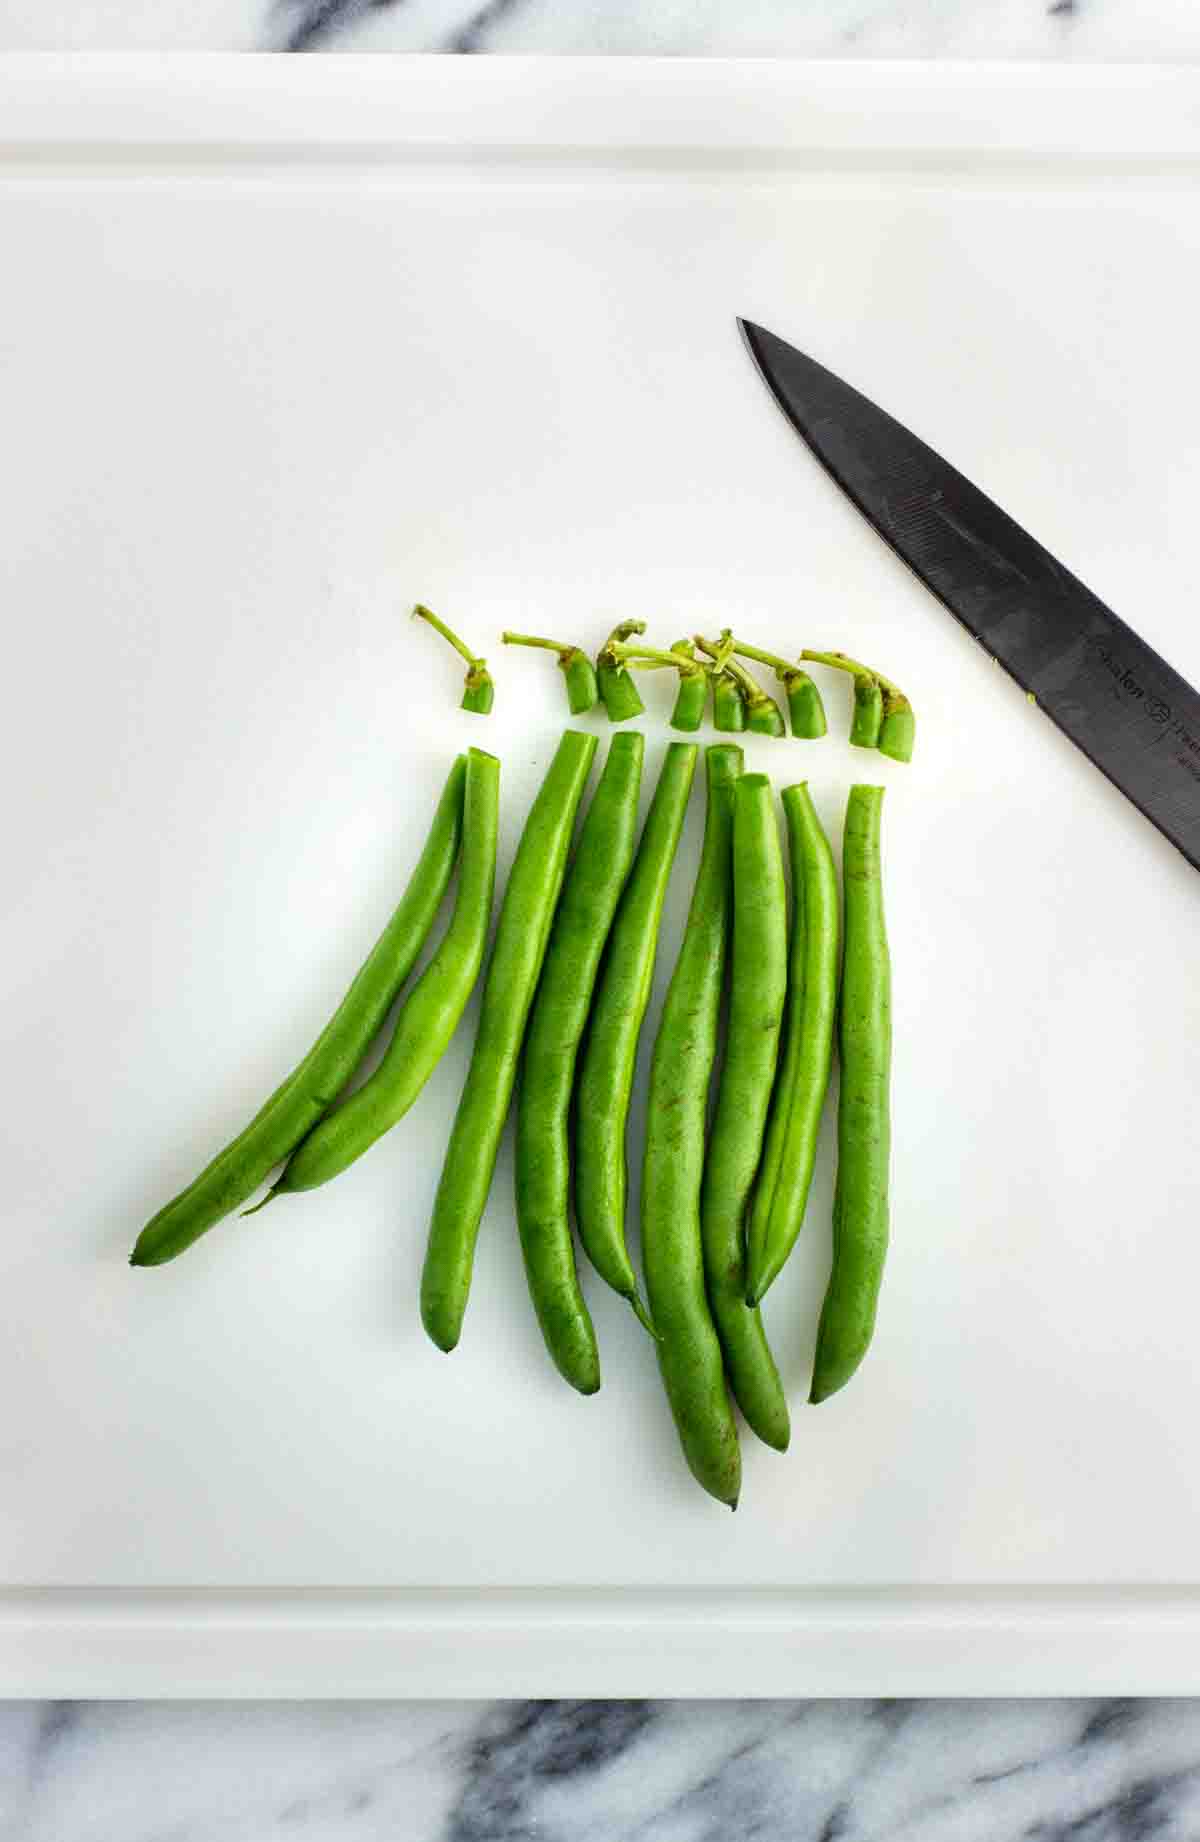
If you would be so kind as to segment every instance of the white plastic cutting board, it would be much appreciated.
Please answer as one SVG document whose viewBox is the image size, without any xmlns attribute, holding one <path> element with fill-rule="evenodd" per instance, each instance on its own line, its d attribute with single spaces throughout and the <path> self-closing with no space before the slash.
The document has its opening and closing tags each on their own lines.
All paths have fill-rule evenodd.
<svg viewBox="0 0 1200 1842">
<path fill-rule="evenodd" d="M 0 501 L 4 511 L 6 972 L 0 1388 L 0 1689 L 9 1694 L 831 1693 L 1200 1690 L 1200 1236 L 1200 880 L 910 579 L 800 448 L 755 376 L 733 326 L 743 312 L 799 343 L 900 414 L 1026 524 L 1192 679 L 1200 679 L 1194 544 L 1200 490 L 1195 333 L 1200 257 L 1200 75 L 699 63 L 212 59 L 0 64 Z M 801 1245 L 765 1313 L 796 1410 L 786 1459 L 746 1442 L 743 1506 L 730 1518 L 684 1472 L 647 1341 L 623 1306 L 589 1279 L 606 1383 L 594 1401 L 571 1395 L 543 1354 L 516 1250 L 508 1147 L 496 1174 L 462 1346 L 447 1360 L 422 1337 L 415 1301 L 426 1219 L 476 1012 L 408 1120 L 335 1186 L 218 1229 L 170 1268 L 132 1273 L 124 1261 L 139 1224 L 201 1165 L 309 1044 L 402 888 L 452 753 L 479 741 L 503 757 L 503 867 L 565 717 L 552 661 L 500 653 L 505 624 L 595 642 L 631 613 L 662 639 L 730 623 L 761 644 L 843 646 L 900 678 L 920 712 L 918 759 L 905 770 L 846 747 L 846 698 L 829 682 L 830 740 L 751 744 L 750 765 L 811 784 L 833 832 L 852 778 L 886 780 L 886 872 L 895 972 L 894 1238 L 875 1349 L 856 1383 L 818 1412 L 802 1405 L 828 1251 L 829 1155 Z M 420 596 L 487 647 L 499 684 L 490 721 L 457 712 L 457 669 L 405 611 Z M 697 855 L 703 801 L 693 800 L 658 965 L 665 984 Z M 649 685 L 648 765 L 667 742 L 665 686 Z"/>
</svg>

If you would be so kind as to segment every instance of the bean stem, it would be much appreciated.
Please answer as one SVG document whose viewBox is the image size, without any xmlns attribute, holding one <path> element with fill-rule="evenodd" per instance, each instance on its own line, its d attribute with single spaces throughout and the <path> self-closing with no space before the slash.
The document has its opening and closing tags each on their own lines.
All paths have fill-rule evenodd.
<svg viewBox="0 0 1200 1842">
<path fill-rule="evenodd" d="M 545 637 L 521 634 L 505 629 L 500 636 L 504 644 L 549 650 L 555 652 L 561 661 L 577 650 L 573 645 Z"/>
<path fill-rule="evenodd" d="M 663 668 L 673 669 L 682 675 L 695 675 L 703 672 L 704 668 L 700 663 L 677 651 L 619 642 L 612 642 L 610 649 L 614 657 L 622 661 L 631 662 L 644 669 Z"/>
<path fill-rule="evenodd" d="M 763 650 L 739 639 L 734 642 L 733 650 L 736 654 L 768 667 L 782 680 L 791 672 L 799 668 L 779 655 Z"/>
<path fill-rule="evenodd" d="M 859 662 L 840 650 L 823 651 L 805 648 L 801 652 L 801 658 L 807 661 L 817 663 L 855 675 L 874 679 L 883 688 L 897 688 L 878 671 Z"/>
</svg>

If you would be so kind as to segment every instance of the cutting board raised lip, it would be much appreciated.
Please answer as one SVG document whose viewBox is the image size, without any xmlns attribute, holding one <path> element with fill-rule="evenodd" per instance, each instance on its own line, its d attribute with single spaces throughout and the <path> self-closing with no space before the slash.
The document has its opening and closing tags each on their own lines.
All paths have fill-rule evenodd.
<svg viewBox="0 0 1200 1842">
<path fill-rule="evenodd" d="M 0 182 L 30 169 L 126 171 L 132 177 L 182 169 L 228 177 L 268 164 L 285 172 L 328 161 L 468 163 L 482 156 L 536 163 L 647 164 L 671 172 L 876 162 L 989 165 L 1039 161 L 1067 179 L 1081 168 L 1195 174 L 1200 168 L 1200 71 L 1179 68 L 690 60 L 194 57 L 25 54 L 0 58 Z M 597 1695 L 1200 1693 L 1200 1592 L 1163 1586 L 831 1591 L 648 1592 L 635 1590 L 297 1591 L 43 1589 L 33 1586 L 0 1592 L 0 1694 L 28 1696 Z"/>
</svg>

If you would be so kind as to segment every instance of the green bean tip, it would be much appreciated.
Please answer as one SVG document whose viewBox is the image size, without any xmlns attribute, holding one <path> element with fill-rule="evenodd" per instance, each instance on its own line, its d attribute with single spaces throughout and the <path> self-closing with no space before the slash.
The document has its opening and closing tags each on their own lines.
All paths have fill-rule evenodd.
<svg viewBox="0 0 1200 1842">
<path fill-rule="evenodd" d="M 661 1341 L 661 1336 L 654 1324 L 648 1309 L 638 1293 L 634 1291 L 625 1295 L 627 1300 L 639 1322 L 655 1342 Z"/>
</svg>

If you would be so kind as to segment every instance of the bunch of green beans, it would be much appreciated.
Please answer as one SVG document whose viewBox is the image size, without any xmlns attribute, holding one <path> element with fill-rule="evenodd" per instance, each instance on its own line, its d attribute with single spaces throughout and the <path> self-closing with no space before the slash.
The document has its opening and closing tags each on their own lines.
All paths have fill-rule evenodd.
<svg viewBox="0 0 1200 1842">
<path fill-rule="evenodd" d="M 789 1409 L 759 1307 L 790 1255 L 804 1220 L 837 1037 L 841 1068 L 832 1262 L 819 1325 L 809 1400 L 819 1404 L 848 1383 L 872 1339 L 888 1237 L 891 1011 L 880 853 L 881 786 L 852 786 L 845 817 L 841 913 L 835 862 L 805 782 L 782 790 L 792 881 L 791 922 L 774 794 L 766 774 L 745 772 L 739 744 L 707 747 L 704 840 L 685 927 L 653 1044 L 640 1186 L 644 1301 L 626 1241 L 628 1118 L 640 1036 L 649 1004 L 662 916 L 700 751 L 693 741 L 668 744 L 639 839 L 644 736 L 616 733 L 571 855 L 575 825 L 597 748 L 594 734 L 565 730 L 527 816 L 501 905 L 472 1053 L 434 1204 L 420 1288 L 421 1319 L 432 1342 L 449 1353 L 461 1338 L 479 1230 L 510 1105 L 516 1089 L 516 1220 L 531 1301 L 550 1358 L 568 1384 L 586 1396 L 600 1388 L 599 1343 L 576 1263 L 572 1218 L 591 1265 L 648 1329 L 686 1464 L 709 1495 L 736 1508 L 743 1474 L 735 1409 L 761 1441 L 782 1453 L 790 1442 Z M 410 1109 L 446 1049 L 481 973 L 492 909 L 499 813 L 499 762 L 476 748 L 455 760 L 409 887 L 339 1008 L 307 1055 L 243 1132 L 141 1230 L 132 1264 L 170 1261 L 284 1165 L 266 1198 L 316 1188 L 345 1170 Z M 677 671 L 676 727 L 698 728 L 711 690 L 720 722 L 722 688 L 734 690 L 742 727 L 781 734 L 780 710 L 735 659 L 736 651 L 778 671 L 796 735 L 824 732 L 819 696 L 799 666 L 732 640 L 677 642 L 667 654 L 633 641 L 642 623 L 624 622 L 601 650 L 597 674 L 580 648 L 513 633 L 505 641 L 557 652 L 573 710 L 602 701 L 617 722 L 636 712 L 631 666 Z M 855 674 L 857 740 L 883 749 L 888 717 L 903 719 L 895 687 L 839 654 L 804 654 Z M 392 1038 L 370 1078 L 341 1099 L 426 942 L 457 863 L 455 909 L 440 943 L 398 1010 Z"/>
</svg>

